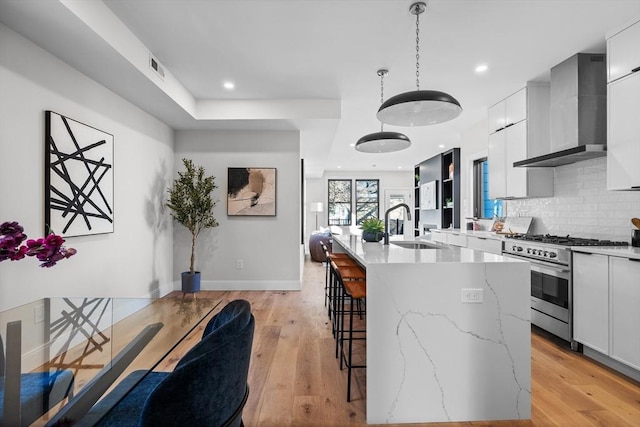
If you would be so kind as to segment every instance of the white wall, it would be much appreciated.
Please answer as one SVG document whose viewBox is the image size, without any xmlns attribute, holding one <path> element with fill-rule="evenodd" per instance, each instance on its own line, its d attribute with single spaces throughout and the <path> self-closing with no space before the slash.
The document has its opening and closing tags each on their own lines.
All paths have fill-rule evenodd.
<svg viewBox="0 0 640 427">
<path fill-rule="evenodd" d="M 287 131 L 175 131 L 175 170 L 183 170 L 182 158 L 191 158 L 197 166 L 203 166 L 207 174 L 215 176 L 217 188 L 214 192 L 214 199 L 219 201 L 213 212 L 220 225 L 202 233 L 197 245 L 196 267 L 201 273 L 201 288 L 238 290 L 257 289 L 300 289 L 301 284 L 300 245 L 300 195 L 301 191 L 299 133 Z M 228 217 L 226 211 L 227 167 L 277 167 L 276 217 Z M 188 269 L 191 243 L 188 231 L 180 225 L 174 225 L 174 256 L 173 266 L 176 289 L 180 286 L 180 273 Z M 236 260 L 242 260 L 243 269 L 236 269 Z"/>
<path fill-rule="evenodd" d="M 47 296 L 137 296 L 162 295 L 172 287 L 172 229 L 161 203 L 173 166 L 173 132 L 169 127 L 46 52 L 5 26 L 0 24 L 0 206 L 0 221 L 19 221 L 30 238 L 42 237 L 44 230 L 44 110 L 52 110 L 114 135 L 114 233 L 68 238 L 66 244 L 77 249 L 77 255 L 49 269 L 38 268 L 37 260 L 30 258 L 15 262 L 5 261 L 0 264 L 0 311 Z"/>
</svg>

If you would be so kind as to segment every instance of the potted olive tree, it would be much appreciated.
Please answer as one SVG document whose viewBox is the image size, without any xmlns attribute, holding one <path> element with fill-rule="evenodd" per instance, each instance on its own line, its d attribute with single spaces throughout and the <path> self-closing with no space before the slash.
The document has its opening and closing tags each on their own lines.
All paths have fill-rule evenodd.
<svg viewBox="0 0 640 427">
<path fill-rule="evenodd" d="M 219 225 L 212 213 L 216 203 L 211 196 L 212 191 L 216 188 L 214 176 L 204 177 L 204 170 L 202 166 L 196 167 L 190 159 L 182 159 L 186 171 L 178 173 L 178 178 L 174 180 L 173 185 L 168 189 L 169 199 L 166 204 L 173 219 L 187 228 L 191 234 L 191 254 L 189 272 L 182 272 L 182 293 L 194 293 L 200 291 L 200 272 L 195 270 L 195 247 L 198 236 L 205 229 L 215 227 Z"/>
<path fill-rule="evenodd" d="M 361 225 L 362 231 L 362 237 L 364 241 L 371 242 L 379 242 L 383 238 L 384 232 L 384 222 L 377 218 L 373 217 L 369 217 L 363 221 Z"/>
</svg>

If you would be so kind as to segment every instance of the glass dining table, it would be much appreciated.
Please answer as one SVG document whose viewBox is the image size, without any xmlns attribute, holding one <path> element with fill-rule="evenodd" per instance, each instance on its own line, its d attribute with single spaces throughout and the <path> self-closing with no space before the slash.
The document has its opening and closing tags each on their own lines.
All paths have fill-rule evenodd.
<svg viewBox="0 0 640 427">
<path fill-rule="evenodd" d="M 203 328 L 221 303 L 220 299 L 192 298 L 179 295 L 155 299 L 127 298 L 44 298 L 0 313 L 0 426 L 50 426 L 83 424 L 82 419 L 97 401 L 133 371 L 171 371 L 185 352 L 200 340 Z"/>
</svg>

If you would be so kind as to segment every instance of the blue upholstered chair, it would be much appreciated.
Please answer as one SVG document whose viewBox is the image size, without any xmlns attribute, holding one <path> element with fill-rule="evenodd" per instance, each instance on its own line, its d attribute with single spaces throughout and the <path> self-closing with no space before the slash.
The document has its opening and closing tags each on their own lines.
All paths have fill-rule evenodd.
<svg viewBox="0 0 640 427">
<path fill-rule="evenodd" d="M 255 321 L 248 301 L 236 300 L 231 302 L 209 321 L 204 331 L 202 340 L 183 357 L 172 372 L 151 372 L 146 375 L 144 371 L 133 372 L 108 395 L 94 406 L 82 424 L 92 424 L 92 417 L 116 403 L 114 407 L 98 422 L 98 426 L 206 426 L 210 427 L 223 426 L 237 427 L 243 425 L 241 415 L 249 393 L 247 381 Z M 140 383 L 120 401 L 124 391 L 141 379 Z"/>
<path fill-rule="evenodd" d="M 69 370 L 60 370 L 52 372 L 37 372 L 20 374 L 20 397 L 21 425 L 26 426 L 30 425 L 57 404 L 67 397 L 71 398 L 73 393 L 74 377 L 73 373 Z M 4 347 L 2 338 L 0 335 L 0 426 L 5 426 L 4 420 L 5 376 L 5 364 Z"/>
</svg>

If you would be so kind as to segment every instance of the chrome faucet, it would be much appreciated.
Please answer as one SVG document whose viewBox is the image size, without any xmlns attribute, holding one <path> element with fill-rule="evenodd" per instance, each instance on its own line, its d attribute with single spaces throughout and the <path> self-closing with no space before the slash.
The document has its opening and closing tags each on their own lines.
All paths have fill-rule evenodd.
<svg viewBox="0 0 640 427">
<path fill-rule="evenodd" d="M 384 245 L 389 245 L 389 213 L 394 210 L 398 208 L 403 207 L 406 209 L 407 213 L 407 219 L 411 221 L 411 216 L 410 209 L 408 205 L 404 203 L 403 203 L 396 205 L 386 210 L 385 215 L 385 219 L 384 226 L 385 224 L 384 239 Z"/>
</svg>

